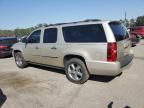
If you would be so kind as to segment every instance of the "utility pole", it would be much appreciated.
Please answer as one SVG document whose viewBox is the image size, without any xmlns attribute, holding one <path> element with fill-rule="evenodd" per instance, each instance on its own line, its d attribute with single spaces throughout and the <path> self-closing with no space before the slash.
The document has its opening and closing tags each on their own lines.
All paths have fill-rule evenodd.
<svg viewBox="0 0 144 108">
<path fill-rule="evenodd" d="M 125 22 L 127 19 L 127 13 L 125 11 Z"/>
<path fill-rule="evenodd" d="M 128 27 L 128 23 L 127 16 L 127 12 L 125 12 L 125 26 Z"/>
</svg>

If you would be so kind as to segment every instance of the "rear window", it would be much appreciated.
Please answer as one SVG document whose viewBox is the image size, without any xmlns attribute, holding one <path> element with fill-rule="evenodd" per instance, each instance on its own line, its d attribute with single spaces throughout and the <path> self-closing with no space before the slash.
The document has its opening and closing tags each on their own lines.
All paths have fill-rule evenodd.
<svg viewBox="0 0 144 108">
<path fill-rule="evenodd" d="M 109 24 L 111 28 L 116 39 L 116 41 L 119 41 L 129 38 L 129 35 L 125 26 L 119 22 L 110 22 Z"/>
<path fill-rule="evenodd" d="M 82 43 L 86 43 L 101 42 L 106 42 L 106 38 L 103 27 L 101 24 L 93 24 L 91 25 L 83 25 L 75 26 L 63 27 L 63 31 L 64 39 L 66 42 L 69 42 L 80 43 L 78 42 Z"/>
<path fill-rule="evenodd" d="M 7 38 L 3 39 L 0 39 L 0 44 L 4 44 L 11 45 L 16 43 L 17 42 L 17 38 Z"/>
</svg>

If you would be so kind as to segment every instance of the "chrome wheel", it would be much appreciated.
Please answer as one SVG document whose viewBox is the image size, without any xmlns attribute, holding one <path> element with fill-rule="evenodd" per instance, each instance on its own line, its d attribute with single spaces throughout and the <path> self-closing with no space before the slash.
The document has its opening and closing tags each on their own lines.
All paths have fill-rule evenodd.
<svg viewBox="0 0 144 108">
<path fill-rule="evenodd" d="M 19 55 L 18 54 L 15 58 L 16 63 L 18 66 L 22 66 L 23 64 L 23 58 Z"/>
<path fill-rule="evenodd" d="M 79 65 L 75 63 L 71 63 L 68 67 L 68 73 L 71 79 L 75 80 L 76 81 L 80 81 L 81 80 L 83 76 L 82 67 Z"/>
</svg>

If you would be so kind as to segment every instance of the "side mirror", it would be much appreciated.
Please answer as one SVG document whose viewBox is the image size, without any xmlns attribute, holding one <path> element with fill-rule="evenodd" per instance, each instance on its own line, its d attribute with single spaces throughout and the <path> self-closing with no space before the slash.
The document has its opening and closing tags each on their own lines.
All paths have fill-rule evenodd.
<svg viewBox="0 0 144 108">
<path fill-rule="evenodd" d="M 24 43 L 28 43 L 28 41 L 27 37 L 24 37 L 21 42 Z"/>
</svg>

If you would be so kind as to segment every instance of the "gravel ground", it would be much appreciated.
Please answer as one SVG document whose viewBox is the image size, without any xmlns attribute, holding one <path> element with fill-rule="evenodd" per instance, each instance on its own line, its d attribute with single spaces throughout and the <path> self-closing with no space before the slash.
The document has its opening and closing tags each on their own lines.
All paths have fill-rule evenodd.
<svg viewBox="0 0 144 108">
<path fill-rule="evenodd" d="M 16 67 L 13 57 L 0 59 L 0 88 L 7 97 L 5 102 L 2 106 L 2 108 L 144 108 L 144 39 L 136 47 L 132 48 L 134 51 L 135 57 L 131 66 L 129 69 L 124 69 L 122 75 L 115 78 L 108 77 L 92 76 L 85 84 L 81 85 L 77 85 L 72 83 L 67 80 L 64 74 L 64 71 L 56 69 L 42 67 L 36 66 L 30 66 L 24 69 L 20 69 Z M 1 94 L 0 101 L 3 97 Z"/>
</svg>

